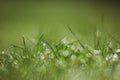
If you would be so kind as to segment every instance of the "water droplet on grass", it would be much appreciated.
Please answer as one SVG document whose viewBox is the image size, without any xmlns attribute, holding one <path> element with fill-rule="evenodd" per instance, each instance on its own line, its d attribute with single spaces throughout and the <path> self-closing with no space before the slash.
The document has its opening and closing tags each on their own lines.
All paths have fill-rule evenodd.
<svg viewBox="0 0 120 80">
<path fill-rule="evenodd" d="M 118 49 L 117 48 L 116 53 L 120 53 L 120 49 Z"/>
<path fill-rule="evenodd" d="M 66 57 L 70 55 L 70 52 L 67 50 L 66 49 L 63 53 L 64 56 Z"/>
<path fill-rule="evenodd" d="M 52 51 L 50 49 L 46 48 L 45 50 L 45 54 L 48 54 Z"/>
<path fill-rule="evenodd" d="M 46 43 L 43 43 L 43 46 L 46 46 Z"/>
<path fill-rule="evenodd" d="M 45 58 L 45 56 L 43 55 L 41 55 L 41 59 L 44 60 Z"/>
<path fill-rule="evenodd" d="M 68 38 L 65 38 L 61 40 L 63 44 L 68 44 L 70 42 L 66 39 Z"/>
<path fill-rule="evenodd" d="M 101 51 L 99 50 L 94 50 L 94 54 L 100 54 Z"/>
<path fill-rule="evenodd" d="M 12 65 L 13 67 L 18 68 L 18 62 L 19 61 L 15 60 Z"/>
<path fill-rule="evenodd" d="M 64 60 L 63 59 L 59 59 L 58 61 L 57 59 L 57 64 L 61 65 L 59 66 L 65 67 L 66 65 Z"/>
<path fill-rule="evenodd" d="M 106 61 L 110 60 L 111 59 L 113 55 L 111 54 L 110 54 L 106 56 Z"/>
<path fill-rule="evenodd" d="M 42 41 L 41 40 L 41 44 L 44 46 L 46 46 L 46 43 Z"/>
<path fill-rule="evenodd" d="M 119 57 L 117 54 L 114 54 L 112 58 L 112 61 L 118 61 Z"/>
<path fill-rule="evenodd" d="M 40 54 L 40 51 L 38 51 L 37 54 Z"/>
<path fill-rule="evenodd" d="M 71 60 L 75 61 L 74 60 L 76 59 L 76 55 L 71 55 Z"/>
</svg>

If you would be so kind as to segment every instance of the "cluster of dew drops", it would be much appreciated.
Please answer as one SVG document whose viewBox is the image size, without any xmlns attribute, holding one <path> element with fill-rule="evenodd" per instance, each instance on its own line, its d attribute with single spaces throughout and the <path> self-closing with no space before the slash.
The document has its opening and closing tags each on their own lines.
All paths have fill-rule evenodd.
<svg viewBox="0 0 120 80">
<path fill-rule="evenodd" d="M 65 66 L 67 62 L 66 62 L 65 58 L 66 58 L 70 57 L 68 58 L 72 61 L 74 61 L 78 59 L 78 55 L 77 55 L 78 53 L 81 54 L 84 52 L 84 49 L 80 46 L 78 42 L 76 43 L 74 43 L 74 40 L 71 40 L 71 41 L 66 38 L 63 39 L 58 43 L 61 44 L 66 47 L 67 45 L 67 48 L 64 48 L 64 47 L 58 51 L 59 53 L 56 52 L 54 55 L 54 52 L 50 49 L 52 48 L 49 48 L 47 44 L 43 41 L 41 41 L 42 46 L 44 49 L 43 51 L 39 50 L 37 52 L 37 57 L 35 54 L 34 57 L 36 57 L 41 58 L 39 59 L 47 63 L 46 59 L 47 61 L 48 59 L 52 60 L 55 60 L 55 63 L 58 65 Z M 119 61 L 119 56 L 120 50 L 119 48 L 115 50 L 114 53 L 115 54 L 107 54 L 105 58 L 106 61 L 112 60 L 113 62 L 115 61 Z M 91 49 L 92 50 L 91 52 L 95 55 L 94 56 L 97 55 L 101 54 L 102 51 L 101 50 L 97 50 Z M 86 58 L 87 56 L 88 58 L 93 56 L 93 55 L 91 55 L 88 51 L 86 54 Z M 0 58 L 0 66 L 2 70 L 4 66 Z M 5 51 L 1 51 L 0 54 L 4 55 L 5 54 L 7 53 Z M 13 66 L 17 65 L 17 61 L 16 60 L 13 62 Z M 61 56 L 56 58 L 55 54 L 59 54 Z M 85 63 L 85 60 L 83 59 L 79 60 L 84 63 Z M 73 43 L 70 45 L 68 44 Z M 89 47 L 88 44 L 87 46 Z"/>
</svg>

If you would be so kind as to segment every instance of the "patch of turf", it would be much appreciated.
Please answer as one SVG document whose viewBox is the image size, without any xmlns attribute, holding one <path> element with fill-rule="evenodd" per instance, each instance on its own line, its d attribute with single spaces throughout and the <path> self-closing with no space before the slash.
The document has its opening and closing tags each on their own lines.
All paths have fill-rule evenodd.
<svg viewBox="0 0 120 80">
<path fill-rule="evenodd" d="M 0 80 L 119 80 L 120 76 L 119 78 L 120 72 L 119 73 L 120 63 L 120 53 L 119 44 L 115 42 L 116 41 L 109 39 L 111 40 L 101 41 L 100 38 L 100 32 L 98 31 L 96 32 L 95 41 L 95 47 L 91 47 L 90 45 L 85 45 L 80 42 L 80 41 L 71 29 L 69 27 L 69 29 L 75 38 L 74 40 L 65 38 L 61 40 L 60 40 L 56 43 L 51 44 L 46 41 L 43 36 L 43 34 L 39 37 L 37 41 L 33 42 L 31 42 L 27 41 L 23 36 L 23 45 L 22 47 L 14 45 L 12 45 L 7 49 L 3 51 L 0 52 Z"/>
</svg>

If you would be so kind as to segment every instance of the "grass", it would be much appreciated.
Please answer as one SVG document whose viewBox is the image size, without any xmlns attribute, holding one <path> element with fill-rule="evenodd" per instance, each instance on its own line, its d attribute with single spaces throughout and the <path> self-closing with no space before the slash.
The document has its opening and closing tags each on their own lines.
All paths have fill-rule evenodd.
<svg viewBox="0 0 120 80">
<path fill-rule="evenodd" d="M 96 31 L 95 41 L 95 47 L 91 47 L 90 45 L 84 45 L 70 28 L 68 27 L 70 31 L 73 35 L 75 39 L 71 39 L 65 38 L 56 42 L 52 43 L 52 44 L 46 41 L 43 34 L 37 39 L 33 42 L 26 40 L 23 36 L 23 44 L 22 48 L 21 46 L 12 45 L 5 50 L 0 52 L 0 80 L 119 80 L 120 70 L 119 71 L 120 65 L 120 47 L 119 43 L 114 40 L 113 38 L 109 40 L 104 40 L 103 42 L 100 31 Z"/>
</svg>

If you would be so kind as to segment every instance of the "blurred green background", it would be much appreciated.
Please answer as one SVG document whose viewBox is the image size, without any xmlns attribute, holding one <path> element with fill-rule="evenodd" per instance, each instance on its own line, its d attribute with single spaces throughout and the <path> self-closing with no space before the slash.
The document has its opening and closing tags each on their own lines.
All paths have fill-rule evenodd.
<svg viewBox="0 0 120 80">
<path fill-rule="evenodd" d="M 83 42 L 87 44 L 92 44 L 94 39 L 95 30 L 98 29 L 100 29 L 104 36 L 105 33 L 112 35 L 118 35 L 119 37 L 120 17 L 120 13 L 119 6 L 117 6 L 114 4 L 106 4 L 100 3 L 102 4 L 97 3 L 81 2 L 38 2 L 40 3 L 34 2 L 13 2 L 2 2 L 4 3 L 0 3 L 0 49 L 6 48 L 7 47 L 11 44 L 20 44 L 22 43 L 22 39 L 21 39 L 23 35 L 27 38 L 32 40 L 37 37 L 40 33 L 44 33 L 45 37 L 51 42 L 54 42 L 67 36 L 70 36 L 71 34 L 67 27 L 69 25 L 71 28 L 76 34 L 80 39 Z"/>
</svg>

